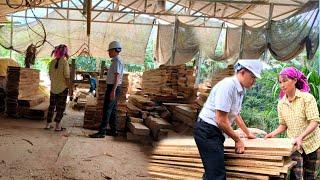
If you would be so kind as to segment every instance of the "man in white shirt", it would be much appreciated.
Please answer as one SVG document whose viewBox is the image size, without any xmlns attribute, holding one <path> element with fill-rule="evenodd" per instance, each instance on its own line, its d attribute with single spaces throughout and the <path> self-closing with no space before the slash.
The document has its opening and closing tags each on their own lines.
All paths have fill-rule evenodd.
<svg viewBox="0 0 320 180">
<path fill-rule="evenodd" d="M 194 136 L 202 161 L 205 171 L 202 179 L 209 180 L 222 180 L 226 179 L 226 172 L 224 162 L 224 148 L 223 144 L 226 136 L 230 136 L 235 142 L 236 153 L 244 153 L 244 144 L 238 135 L 233 130 L 231 126 L 234 121 L 241 128 L 248 138 L 255 138 L 255 136 L 251 133 L 249 131 L 240 115 L 241 107 L 245 90 L 251 88 L 254 84 L 257 77 L 260 78 L 260 74 L 262 69 L 262 63 L 258 60 L 248 59 L 238 60 L 235 66 L 236 75 L 228 77 L 217 83 L 212 89 L 209 96 L 200 113 L 194 129 Z"/>
<path fill-rule="evenodd" d="M 100 125 L 99 130 L 97 133 L 89 135 L 92 138 L 103 138 L 106 136 L 104 135 L 116 136 L 117 134 L 116 130 L 117 116 L 116 117 L 117 109 L 117 100 L 120 94 L 122 82 L 124 67 L 124 65 L 119 55 L 122 49 L 122 47 L 119 42 L 115 41 L 114 41 L 109 44 L 108 52 L 112 62 L 108 71 L 106 83 L 107 83 L 107 87 L 104 99 L 103 114 L 102 121 Z M 110 129 L 107 130 L 107 125 L 109 122 Z"/>
</svg>

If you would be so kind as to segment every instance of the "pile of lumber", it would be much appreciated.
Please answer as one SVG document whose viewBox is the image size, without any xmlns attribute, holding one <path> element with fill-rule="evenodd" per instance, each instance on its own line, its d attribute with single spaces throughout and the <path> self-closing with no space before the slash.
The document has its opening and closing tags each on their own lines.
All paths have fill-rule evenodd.
<svg viewBox="0 0 320 180">
<path fill-rule="evenodd" d="M 195 121 L 196 123 L 197 115 L 197 110 L 192 105 L 188 104 L 174 104 L 172 105 L 168 104 L 168 110 L 171 112 L 172 116 L 172 120 L 176 121 L 181 122 L 191 127 L 194 127 Z"/>
<path fill-rule="evenodd" d="M 46 101 L 46 95 L 39 92 L 39 85 L 40 79 L 38 70 L 26 68 L 14 67 L 9 66 L 7 73 L 7 81 L 6 90 L 7 94 L 6 103 L 6 113 L 10 116 L 18 117 L 19 116 L 35 119 L 44 119 L 49 105 L 48 101 Z"/>
<path fill-rule="evenodd" d="M 246 149 L 244 154 L 237 154 L 234 152 L 235 142 L 231 139 L 226 139 L 224 144 L 225 148 L 225 162 L 227 173 L 227 178 L 230 179 L 286 179 L 290 170 L 297 162 L 291 160 L 289 156 L 293 153 L 293 146 L 290 139 L 285 139 L 275 138 L 273 139 L 256 139 L 244 140 L 244 142 Z M 173 179 L 201 179 L 204 171 L 202 162 L 198 152 L 198 150 L 193 138 L 187 138 L 183 139 L 166 139 L 159 142 L 155 148 L 151 157 L 148 169 L 152 178 Z"/>
<path fill-rule="evenodd" d="M 137 95 L 130 95 L 127 105 L 128 112 L 127 113 L 129 122 L 128 123 L 129 131 L 127 134 L 127 139 L 132 140 L 151 140 L 149 139 L 157 140 L 165 138 L 168 134 L 172 126 L 168 121 L 170 114 L 166 107 L 161 105 L 158 105 L 154 102 L 143 96 Z"/>
<path fill-rule="evenodd" d="M 101 122 L 103 110 L 104 98 L 105 93 L 106 89 L 106 79 L 98 79 L 97 82 L 96 95 L 97 99 L 95 101 L 93 100 L 87 101 L 85 108 L 84 122 L 83 127 L 89 129 L 98 130 L 99 126 Z"/>
<path fill-rule="evenodd" d="M 6 96 L 4 88 L 1 88 L 0 86 L 0 112 L 4 112 L 5 110 L 5 98 Z"/>
<path fill-rule="evenodd" d="M 125 103 L 126 101 L 126 96 L 128 92 L 129 84 L 129 75 L 130 74 L 127 73 L 123 74 L 122 84 L 121 91 L 121 92 L 119 96 L 118 103 Z"/>
<path fill-rule="evenodd" d="M 127 107 L 125 101 L 124 103 L 120 103 L 120 105 L 118 102 L 117 113 L 117 122 L 116 127 L 117 131 L 122 132 L 124 132 L 126 128 L 127 118 Z"/>
<path fill-rule="evenodd" d="M 153 99 L 164 102 L 176 102 L 189 101 L 193 100 L 196 96 L 194 88 L 195 80 L 194 71 L 192 67 L 186 67 L 186 65 L 170 66 L 166 66 L 162 65 L 157 69 L 151 70 L 143 72 L 142 79 L 142 88 L 144 93 L 149 95 Z"/>
<path fill-rule="evenodd" d="M 5 89 L 6 87 L 6 76 L 0 76 L 0 88 L 1 88 Z"/>
<path fill-rule="evenodd" d="M 97 101 L 94 97 L 90 96 L 87 96 L 86 102 L 85 106 L 84 119 L 83 127 L 87 129 L 90 129 L 97 130 L 100 124 L 101 120 L 100 121 L 96 119 L 97 117 Z"/>
<path fill-rule="evenodd" d="M 116 124 L 117 130 L 122 132 L 125 131 L 127 118 L 126 112 L 127 114 L 127 109 L 126 105 L 127 95 L 129 87 L 129 75 L 130 74 L 127 73 L 123 74 L 123 75 L 121 91 L 118 102 L 117 113 L 117 126 Z"/>
<path fill-rule="evenodd" d="M 228 68 L 218 70 L 214 72 L 212 77 L 211 82 L 206 82 L 198 86 L 198 96 L 196 100 L 195 101 L 195 107 L 200 110 L 203 106 L 210 93 L 212 87 L 218 83 L 220 81 L 227 77 L 233 76 L 234 74 L 234 70 L 233 65 L 230 65 L 226 67 Z"/>
<path fill-rule="evenodd" d="M 201 109 L 206 101 L 208 97 L 212 87 L 211 82 L 207 81 L 208 82 L 205 82 L 201 84 L 199 84 L 198 88 L 197 99 L 195 100 L 195 104 L 194 104 L 196 109 Z"/>
<path fill-rule="evenodd" d="M 227 77 L 233 76 L 235 73 L 235 71 L 233 65 L 228 65 L 227 68 L 219 70 L 213 73 L 215 74 L 213 75 L 211 85 L 212 83 L 212 87 L 217 83 Z"/>
<path fill-rule="evenodd" d="M 142 72 L 130 72 L 129 75 L 129 84 L 128 93 L 131 94 L 135 94 L 141 91 L 142 87 L 141 89 L 142 79 Z"/>
<path fill-rule="evenodd" d="M 89 94 L 87 88 L 78 88 L 78 87 L 74 90 L 73 94 L 74 94 L 73 96 L 75 97 L 73 101 L 74 102 L 72 107 L 75 109 L 81 110 L 81 109 L 85 108 L 85 106 L 87 102 L 87 96 L 89 96 Z"/>
<path fill-rule="evenodd" d="M 97 97 L 96 100 L 92 100 L 88 101 L 88 98 L 85 108 L 84 122 L 83 127 L 89 129 L 98 130 L 100 124 L 102 119 L 103 113 L 104 98 L 106 89 L 106 79 L 98 79 L 97 84 L 97 89 L 96 93 Z M 128 85 L 128 78 L 127 74 L 124 78 L 123 84 L 124 86 L 122 90 L 123 90 L 124 94 L 121 94 L 117 109 L 117 130 L 120 131 L 124 131 L 126 126 L 126 121 L 127 115 L 126 117 L 127 108 L 125 103 L 126 93 Z"/>
</svg>

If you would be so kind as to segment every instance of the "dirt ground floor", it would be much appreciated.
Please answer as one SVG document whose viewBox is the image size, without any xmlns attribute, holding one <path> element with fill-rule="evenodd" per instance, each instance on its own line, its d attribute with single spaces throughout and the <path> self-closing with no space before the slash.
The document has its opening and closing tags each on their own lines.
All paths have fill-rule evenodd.
<svg viewBox="0 0 320 180">
<path fill-rule="evenodd" d="M 53 130 L 44 130 L 45 121 L 22 119 L 15 119 L 9 118 L 4 114 L 0 114 L 0 179 L 21 180 L 37 179 L 52 180 L 64 179 L 71 180 L 89 180 L 112 179 L 134 180 L 135 179 L 149 179 L 147 171 L 148 157 L 152 147 L 148 145 L 144 145 L 127 141 L 124 137 L 108 137 L 101 139 L 92 139 L 88 138 L 88 134 L 94 132 L 81 128 L 83 121 L 83 112 L 78 112 L 68 108 L 63 119 L 63 125 L 68 130 L 61 132 L 56 132 Z"/>
</svg>

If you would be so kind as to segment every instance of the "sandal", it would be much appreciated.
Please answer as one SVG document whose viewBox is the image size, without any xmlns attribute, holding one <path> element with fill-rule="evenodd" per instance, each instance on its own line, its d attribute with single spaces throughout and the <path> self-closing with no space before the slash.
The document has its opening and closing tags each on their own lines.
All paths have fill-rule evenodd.
<svg viewBox="0 0 320 180">
<path fill-rule="evenodd" d="M 61 127 L 61 129 L 55 129 L 55 131 L 59 131 L 58 132 L 66 130 L 66 128 Z"/>
<path fill-rule="evenodd" d="M 51 125 L 47 126 L 43 129 L 45 130 L 49 130 L 53 128 L 53 126 Z"/>
</svg>

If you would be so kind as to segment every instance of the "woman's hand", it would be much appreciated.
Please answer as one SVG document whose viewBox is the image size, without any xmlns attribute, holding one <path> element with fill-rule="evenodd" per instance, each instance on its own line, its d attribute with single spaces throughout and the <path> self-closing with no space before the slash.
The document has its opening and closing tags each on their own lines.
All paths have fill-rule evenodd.
<svg viewBox="0 0 320 180">
<path fill-rule="evenodd" d="M 292 143 L 296 148 L 296 150 L 300 150 L 301 148 L 301 144 L 302 146 L 303 141 L 302 137 L 298 136 L 298 137 L 294 139 Z"/>
<path fill-rule="evenodd" d="M 270 133 L 264 136 L 266 137 L 263 138 L 267 139 L 265 138 L 274 138 L 275 136 L 273 132 Z"/>
</svg>

